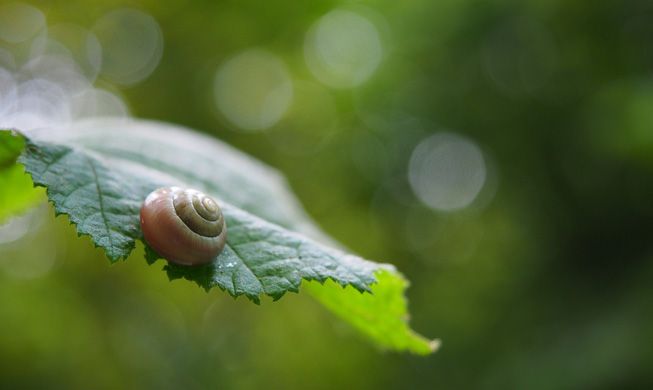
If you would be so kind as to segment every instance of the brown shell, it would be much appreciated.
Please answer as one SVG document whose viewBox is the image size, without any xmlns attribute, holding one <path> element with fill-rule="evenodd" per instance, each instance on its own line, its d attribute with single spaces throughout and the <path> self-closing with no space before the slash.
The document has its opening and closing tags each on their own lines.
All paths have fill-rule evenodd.
<svg viewBox="0 0 653 390">
<path fill-rule="evenodd" d="M 171 262 L 183 265 L 200 265 L 208 263 L 216 259 L 226 244 L 226 225 L 220 208 L 215 200 L 199 191 L 191 189 L 184 189 L 177 187 L 168 187 L 158 189 L 149 194 L 142 206 L 140 216 L 141 226 L 146 242 L 160 255 Z"/>
</svg>

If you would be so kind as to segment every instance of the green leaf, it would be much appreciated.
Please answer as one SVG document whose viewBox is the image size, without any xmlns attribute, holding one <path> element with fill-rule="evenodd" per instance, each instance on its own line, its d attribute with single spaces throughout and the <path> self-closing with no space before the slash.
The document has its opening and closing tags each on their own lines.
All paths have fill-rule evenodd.
<svg viewBox="0 0 653 390">
<path fill-rule="evenodd" d="M 391 265 L 374 263 L 324 244 L 332 242 L 316 228 L 289 190 L 283 178 L 278 172 L 216 140 L 185 129 L 155 122 L 102 120 L 81 122 L 67 129 L 32 132 L 26 135 L 26 146 L 19 160 L 31 175 L 35 185 L 44 186 L 57 214 L 67 214 L 79 233 L 89 235 L 95 244 L 103 248 L 112 262 L 127 257 L 142 237 L 139 222 L 139 212 L 142 201 L 153 189 L 172 185 L 193 187 L 213 195 L 220 201 L 229 232 L 227 246 L 213 263 L 200 267 L 187 267 L 168 264 L 164 267 L 171 278 L 186 278 L 207 289 L 217 286 L 235 296 L 244 295 L 258 304 L 262 293 L 279 300 L 287 291 L 297 292 L 303 279 L 323 283 L 329 279 L 348 289 L 321 286 L 308 289 L 321 302 L 385 348 L 410 350 L 417 353 L 431 352 L 435 345 L 407 329 L 403 278 Z M 146 245 L 147 260 L 151 263 L 158 256 Z M 373 295 L 360 292 L 370 292 L 377 279 Z"/>
<path fill-rule="evenodd" d="M 5 168 L 13 165 L 16 159 L 24 148 L 24 141 L 21 137 L 16 137 L 12 131 L 8 130 L 0 130 L 0 168 Z"/>
<path fill-rule="evenodd" d="M 24 140 L 15 136 L 11 131 L 0 131 L 0 224 L 9 217 L 25 210 L 43 199 L 43 194 L 39 191 L 35 191 L 29 177 L 25 174 L 24 169 L 20 166 L 15 164 L 16 159 L 24 147 Z"/>
<path fill-rule="evenodd" d="M 426 355 L 436 351 L 440 344 L 439 340 L 427 340 L 410 329 L 406 320 L 407 312 L 407 301 L 403 295 L 408 283 L 402 276 L 391 272 L 382 271 L 376 273 L 378 283 L 372 286 L 372 294 L 360 294 L 351 289 L 342 289 L 329 281 L 322 285 L 315 283 L 308 283 L 305 287 L 315 298 L 340 317 L 350 323 L 360 331 L 385 348 L 401 351 L 406 350 L 419 354 Z"/>
</svg>

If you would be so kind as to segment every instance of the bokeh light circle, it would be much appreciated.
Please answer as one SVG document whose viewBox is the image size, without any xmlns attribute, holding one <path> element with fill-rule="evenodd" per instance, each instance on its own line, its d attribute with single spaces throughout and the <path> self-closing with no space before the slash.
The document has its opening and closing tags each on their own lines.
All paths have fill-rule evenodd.
<svg viewBox="0 0 653 390">
<path fill-rule="evenodd" d="M 21 43 L 28 40 L 34 36 L 45 27 L 45 15 L 38 9 L 32 6 L 22 3 L 9 3 L 0 6 L 0 40 L 13 44 Z"/>
<path fill-rule="evenodd" d="M 72 97 L 71 102 L 71 113 L 74 119 L 101 117 L 118 117 L 123 118 L 129 116 L 129 111 L 126 105 L 121 98 L 110 92 L 99 88 L 90 88 Z"/>
<path fill-rule="evenodd" d="M 151 16 L 141 11 L 128 8 L 122 8 L 107 13 L 98 20 L 92 30 L 97 37 L 102 48 L 102 61 L 101 74 L 110 81 L 122 85 L 132 85 L 141 81 L 150 75 L 158 65 L 163 53 L 163 34 L 156 20 Z"/>
<path fill-rule="evenodd" d="M 293 100 L 293 85 L 289 71 L 283 61 L 270 52 L 260 49 L 249 49 L 233 57 L 220 66 L 216 74 L 214 84 L 214 91 L 217 107 L 227 120 L 242 130 L 255 131 L 271 127 L 281 119 Z"/>
<path fill-rule="evenodd" d="M 421 141 L 414 150 L 410 159 L 408 176 L 410 185 L 418 199 L 427 206 L 437 211 L 452 211 L 462 209 L 468 206 L 475 200 L 485 183 L 487 174 L 485 160 L 481 149 L 472 141 L 462 136 L 451 133 L 437 133 Z"/>
<path fill-rule="evenodd" d="M 30 59 L 21 69 L 21 74 L 32 79 L 40 78 L 49 81 L 65 91 L 68 94 L 73 94 L 86 89 L 91 88 L 92 84 L 86 77 L 80 67 L 70 55 L 62 52 L 58 54 L 47 54 Z"/>
<path fill-rule="evenodd" d="M 343 9 L 336 9 L 321 17 L 309 30 L 305 38 L 304 47 L 305 60 L 312 74 L 319 80 L 325 84 L 335 88 L 350 88 L 360 85 L 370 78 L 381 62 L 383 51 L 379 30 L 369 19 L 358 13 Z"/>
<path fill-rule="evenodd" d="M 67 95 L 65 89 L 52 81 L 40 78 L 35 78 L 17 85 L 10 95 L 4 98 L 8 104 L 1 108 L 0 112 L 1 116 L 0 121 L 0 125 L 9 128 L 30 129 L 42 127 L 46 127 L 53 124 L 64 124 L 69 122 L 70 118 L 70 114 Z"/>
<path fill-rule="evenodd" d="M 89 81 L 94 81 L 99 73 L 102 62 L 102 48 L 99 41 L 95 35 L 91 32 L 78 25 L 64 23 L 48 27 L 48 33 L 35 41 L 31 49 L 31 57 L 34 58 L 42 56 L 61 56 L 70 58 Z"/>
<path fill-rule="evenodd" d="M 0 225 L 0 273 L 13 279 L 26 280 L 42 277 L 49 273 L 55 265 L 59 252 L 54 240 L 45 237 L 52 234 L 48 230 L 52 226 L 43 226 L 49 215 L 50 210 L 45 203 L 40 206 L 32 209 L 23 215 L 12 218 Z M 38 241 L 38 245 L 32 244 Z"/>
<path fill-rule="evenodd" d="M 24 41 L 16 45 L 6 45 L 6 49 L 0 49 L 0 128 L 18 128 L 26 132 L 33 129 L 67 125 L 72 121 L 82 118 L 100 116 L 125 117 L 129 115 L 127 107 L 120 97 L 106 90 L 95 88 L 93 83 L 100 70 L 102 58 L 102 47 L 93 33 L 79 26 L 72 24 L 58 24 L 54 26 L 44 26 Z"/>
</svg>

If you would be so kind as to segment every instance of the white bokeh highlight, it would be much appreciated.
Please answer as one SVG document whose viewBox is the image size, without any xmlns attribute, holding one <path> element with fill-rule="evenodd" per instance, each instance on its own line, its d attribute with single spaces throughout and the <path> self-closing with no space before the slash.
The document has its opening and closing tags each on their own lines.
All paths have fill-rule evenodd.
<svg viewBox="0 0 653 390">
<path fill-rule="evenodd" d="M 56 24 L 58 25 L 48 27 L 47 35 L 36 39 L 32 47 L 32 58 L 48 56 L 68 58 L 73 60 L 79 72 L 84 74 L 89 81 L 94 81 L 99 74 L 102 63 L 102 48 L 98 39 L 93 33 L 80 26 L 72 24 Z"/>
<path fill-rule="evenodd" d="M 323 16 L 311 26 L 306 36 L 304 44 L 304 54 L 307 65 L 311 72 L 319 81 L 333 88 L 351 88 L 361 85 L 370 78 L 378 67 L 383 57 L 383 49 L 379 31 L 369 18 L 353 11 L 342 9 L 336 9 Z"/>
<path fill-rule="evenodd" d="M 0 47 L 0 68 L 7 69 L 12 69 L 12 70 L 16 68 L 16 63 L 14 55 L 8 50 L 4 49 Z"/>
<path fill-rule="evenodd" d="M 92 88 L 81 92 L 73 96 L 71 102 L 71 113 L 73 117 L 77 119 L 99 117 L 127 117 L 129 113 L 127 106 L 120 97 L 106 90 L 96 88 Z"/>
<path fill-rule="evenodd" d="M 234 56 L 221 65 L 215 75 L 214 86 L 215 102 L 220 113 L 231 123 L 240 129 L 246 131 L 256 131 L 266 129 L 274 125 L 281 119 L 293 100 L 293 85 L 290 73 L 282 60 L 270 52 L 260 49 L 249 49 Z"/>
<path fill-rule="evenodd" d="M 13 128 L 25 131 L 66 125 L 78 119 L 97 116 L 128 117 L 128 110 L 121 98 L 112 93 L 95 87 L 85 76 L 80 68 L 71 58 L 59 56 L 45 56 L 32 59 L 14 72 L 0 67 L 0 128 Z"/>
<path fill-rule="evenodd" d="M 411 188 L 421 202 L 432 209 L 439 211 L 453 211 L 465 208 L 474 202 L 486 182 L 487 172 L 485 160 L 482 151 L 474 142 L 467 138 L 453 133 L 437 133 L 421 141 L 413 151 L 410 159 L 408 177 Z"/>
<path fill-rule="evenodd" d="M 53 127 L 61 127 L 80 119 L 92 117 L 129 117 L 129 110 L 121 97 L 112 91 L 95 87 L 94 83 L 101 72 L 112 77 L 121 85 L 130 84 L 141 80 L 149 75 L 160 60 L 163 42 L 159 26 L 150 15 L 132 9 L 120 9 L 106 14 L 96 23 L 93 32 L 80 25 L 65 23 L 48 26 L 43 13 L 36 8 L 20 3 L 0 5 L 0 22 L 10 20 L 6 23 L 0 23 L 0 128 L 14 128 L 23 131 Z M 108 50 L 102 47 L 102 43 L 94 31 L 102 32 Z"/>
</svg>

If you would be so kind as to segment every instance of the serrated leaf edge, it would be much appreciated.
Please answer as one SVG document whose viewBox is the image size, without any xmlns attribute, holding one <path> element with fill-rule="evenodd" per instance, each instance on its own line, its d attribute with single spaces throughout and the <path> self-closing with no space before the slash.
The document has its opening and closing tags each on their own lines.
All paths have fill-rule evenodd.
<svg viewBox="0 0 653 390">
<path fill-rule="evenodd" d="M 208 292 L 212 287 L 217 287 L 224 292 L 226 292 L 235 299 L 243 295 L 256 304 L 260 305 L 261 301 L 261 296 L 269 296 L 275 301 L 279 300 L 288 292 L 299 293 L 302 281 L 316 281 L 321 284 L 323 284 L 330 279 L 343 288 L 350 286 L 361 293 L 368 293 L 373 294 L 371 286 L 377 283 L 377 279 L 373 275 L 370 282 L 361 281 L 362 289 L 350 282 L 338 280 L 330 276 L 322 278 L 318 278 L 310 276 L 302 276 L 298 284 L 278 294 L 271 294 L 264 291 L 257 294 L 249 294 L 243 291 L 239 292 L 238 291 L 232 292 L 216 283 L 211 283 L 207 289 L 198 282 L 191 279 L 185 275 L 181 276 L 175 275 L 169 263 L 162 268 L 166 273 L 169 280 L 186 279 L 194 282 Z M 50 190 L 46 183 L 35 179 L 35 173 L 20 161 L 20 156 L 17 163 L 22 166 L 24 170 L 30 177 L 35 188 L 40 187 L 44 188 L 49 203 L 53 205 L 55 217 L 63 215 L 67 217 L 70 225 L 74 227 L 78 237 L 89 237 L 95 248 L 99 248 L 103 250 L 106 256 L 112 264 L 122 260 L 126 260 L 133 252 L 136 247 L 136 241 L 139 241 L 150 250 L 153 255 L 157 253 L 142 239 L 134 239 L 125 247 L 127 255 L 115 256 L 110 253 L 105 246 L 99 244 L 90 232 L 84 231 L 79 227 L 79 222 L 75 221 L 74 217 L 67 212 L 61 209 L 51 197 Z M 13 135 L 22 137 L 25 141 L 25 149 L 21 153 L 21 157 L 28 147 L 36 147 L 29 138 L 17 130 L 10 130 Z M 391 265 L 378 263 L 378 270 L 383 269 L 387 269 L 397 272 Z M 144 258 L 148 264 L 153 265 L 156 261 L 150 261 L 146 253 Z M 253 270 L 250 269 L 245 262 L 241 262 L 252 274 L 256 276 Z M 98 187 L 97 179 L 97 175 L 94 171 L 95 183 Z M 97 191 L 100 200 L 102 195 L 100 190 Z M 231 247 L 232 250 L 242 259 L 236 250 Z M 94 165 L 90 163 L 91 169 L 95 170 Z M 165 260 L 161 256 L 157 255 L 159 259 Z M 112 236 L 108 233 L 109 239 Z M 102 204 L 100 207 L 102 212 Z"/>
</svg>

